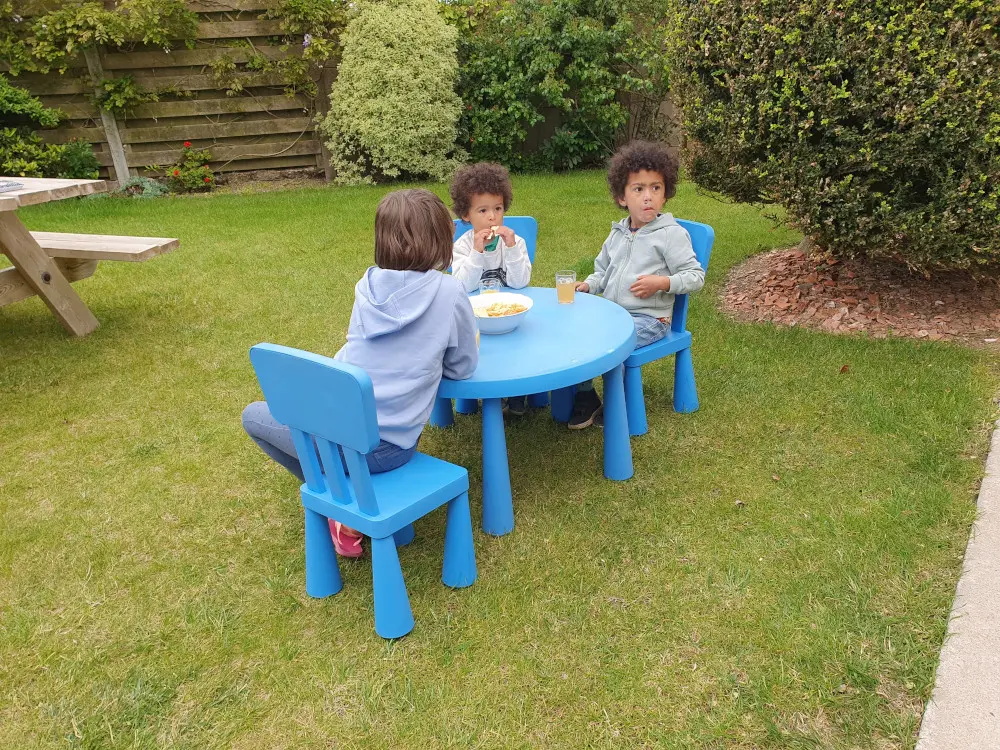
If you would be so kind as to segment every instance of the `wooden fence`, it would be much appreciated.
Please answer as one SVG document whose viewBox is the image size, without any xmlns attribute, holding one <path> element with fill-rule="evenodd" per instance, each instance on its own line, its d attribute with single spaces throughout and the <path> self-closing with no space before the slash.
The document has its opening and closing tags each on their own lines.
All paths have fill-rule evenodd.
<svg viewBox="0 0 1000 750">
<path fill-rule="evenodd" d="M 129 52 L 99 52 L 80 57 L 65 74 L 25 74 L 13 79 L 48 106 L 60 108 L 69 118 L 59 128 L 41 133 L 47 141 L 61 143 L 76 138 L 92 143 L 105 175 L 117 179 L 122 168 L 134 175 L 172 164 L 179 158 L 184 141 L 211 151 L 213 171 L 226 171 L 325 166 L 327 161 L 315 130 L 316 101 L 302 95 L 288 96 L 284 93 L 286 82 L 275 74 L 254 73 L 244 68 L 252 53 L 261 54 L 272 60 L 302 53 L 298 43 L 286 50 L 279 47 L 280 22 L 259 17 L 275 0 L 189 0 L 188 7 L 199 14 L 198 41 L 193 49 L 181 48 L 169 52 L 140 46 Z M 99 110 L 94 103 L 94 79 L 131 75 L 141 87 L 159 94 L 160 101 L 140 104 L 125 116 Z M 226 54 L 237 64 L 236 78 L 246 87 L 240 93 L 229 96 L 213 74 L 211 63 Z M 320 98 L 325 100 L 332 82 L 326 71 L 319 70 Z"/>
</svg>

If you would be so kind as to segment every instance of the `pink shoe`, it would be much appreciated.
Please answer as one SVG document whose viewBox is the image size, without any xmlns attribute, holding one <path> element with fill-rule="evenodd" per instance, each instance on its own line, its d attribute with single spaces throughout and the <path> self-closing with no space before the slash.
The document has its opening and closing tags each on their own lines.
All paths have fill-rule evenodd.
<svg viewBox="0 0 1000 750">
<path fill-rule="evenodd" d="M 333 543 L 336 551 L 341 557 L 356 558 L 361 557 L 363 553 L 362 543 L 363 535 L 353 529 L 331 519 L 328 519 L 329 526 Z"/>
</svg>

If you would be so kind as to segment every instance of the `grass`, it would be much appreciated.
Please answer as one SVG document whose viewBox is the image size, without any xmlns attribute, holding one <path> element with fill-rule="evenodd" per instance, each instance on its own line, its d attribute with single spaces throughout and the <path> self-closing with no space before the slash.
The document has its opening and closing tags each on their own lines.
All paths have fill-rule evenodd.
<svg viewBox="0 0 1000 750">
<path fill-rule="evenodd" d="M 911 748 L 932 680 L 969 528 L 999 377 L 989 354 L 948 345 L 847 337 L 731 322 L 716 310 L 716 295 L 729 268 L 755 252 L 797 241 L 750 207 L 717 203 L 684 184 L 668 209 L 717 228 L 708 286 L 691 303 L 701 410 L 688 416 L 672 413 L 670 362 L 644 369 L 651 433 L 633 441 L 636 477 L 622 484 L 602 479 L 600 430 L 571 434 L 538 412 L 508 425 L 517 528 L 498 540 L 475 531 L 480 579 L 473 588 L 454 592 L 439 584 L 443 513 L 417 524 L 417 540 L 401 554 L 417 625 L 407 638 L 390 644 L 374 636 L 369 562 L 344 563 L 345 590 L 329 600 L 311 600 L 304 594 L 302 520 L 295 481 L 262 456 L 240 430 L 239 411 L 259 394 L 246 352 L 254 342 L 273 341 L 331 354 L 343 343 L 355 283 L 371 259 L 373 214 L 383 189 L 330 189 L 153 201 L 66 201 L 22 211 L 31 229 L 181 237 L 181 250 L 141 265 L 107 263 L 77 288 L 103 325 L 88 338 L 71 340 L 37 299 L 0 310 L 0 747 L 98 748 L 664 747 L 669 748 Z M 554 272 L 595 254 L 617 212 L 597 173 L 518 178 L 515 212 L 536 214 L 542 227 L 535 284 L 551 285 Z M 479 509 L 480 451 L 477 418 L 468 417 L 449 430 L 427 429 L 421 449 L 470 468 L 474 519 Z"/>
</svg>

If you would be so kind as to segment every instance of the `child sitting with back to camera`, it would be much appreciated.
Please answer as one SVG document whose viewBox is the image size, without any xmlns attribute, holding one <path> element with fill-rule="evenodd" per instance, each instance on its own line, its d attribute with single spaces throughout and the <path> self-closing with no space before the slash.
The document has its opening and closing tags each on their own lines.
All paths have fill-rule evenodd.
<svg viewBox="0 0 1000 750">
<path fill-rule="evenodd" d="M 477 329 L 468 296 L 457 281 L 443 273 L 452 260 L 453 223 L 444 202 L 428 190 L 412 189 L 388 193 L 378 206 L 375 221 L 375 263 L 355 286 L 355 299 L 345 344 L 333 358 L 365 369 L 373 384 L 380 443 L 365 456 L 370 473 L 388 472 L 405 464 L 413 457 L 422 431 L 429 418 L 442 376 L 460 380 L 471 376 L 478 364 Z M 243 427 L 263 452 L 304 482 L 303 473 L 288 427 L 274 420 L 265 402 L 254 402 L 242 412 Z M 362 534 L 331 519 L 330 526 L 336 551 L 344 557 L 359 557 L 362 553 Z"/>
<path fill-rule="evenodd" d="M 462 167 L 455 173 L 450 186 L 453 212 L 472 227 L 454 242 L 451 274 L 458 279 L 468 293 L 475 292 L 483 281 L 494 279 L 500 286 L 515 289 L 526 287 L 530 282 L 532 268 L 525 241 L 503 224 L 504 217 L 512 202 L 512 187 L 508 171 L 500 164 L 481 162 Z M 507 407 L 510 414 L 521 415 L 526 412 L 526 398 L 522 396 L 507 399 Z"/>
<path fill-rule="evenodd" d="M 577 291 L 602 295 L 630 311 L 635 327 L 637 349 L 662 339 L 670 331 L 670 319 L 675 295 L 696 292 L 704 286 L 705 274 L 694 253 L 690 237 L 670 213 L 660 213 L 666 201 L 675 195 L 678 178 L 678 164 L 663 144 L 635 140 L 621 148 L 613 156 L 609 164 L 608 181 L 612 196 L 619 206 L 628 210 L 629 216 L 614 224 L 594 264 L 595 270 L 586 280 L 576 285 Z M 600 420 L 602 405 L 591 380 L 578 384 L 569 429 L 582 429 Z"/>
</svg>

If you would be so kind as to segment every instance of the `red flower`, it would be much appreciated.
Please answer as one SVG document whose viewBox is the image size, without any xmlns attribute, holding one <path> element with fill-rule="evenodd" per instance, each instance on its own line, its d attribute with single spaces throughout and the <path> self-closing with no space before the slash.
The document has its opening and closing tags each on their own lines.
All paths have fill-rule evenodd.
<svg viewBox="0 0 1000 750">
<path fill-rule="evenodd" d="M 204 182 L 208 183 L 211 182 L 211 178 L 212 179 L 209 175 L 204 178 Z"/>
<path fill-rule="evenodd" d="M 174 169 L 173 174 L 175 176 L 179 176 L 179 170 Z"/>
<path fill-rule="evenodd" d="M 472 110 L 473 108 L 474 107 L 470 104 L 471 105 L 467 105 L 467 110 Z"/>
<path fill-rule="evenodd" d="M 192 145 L 190 141 L 185 141 L 182 145 L 186 148 L 190 148 L 191 146 Z"/>
</svg>

